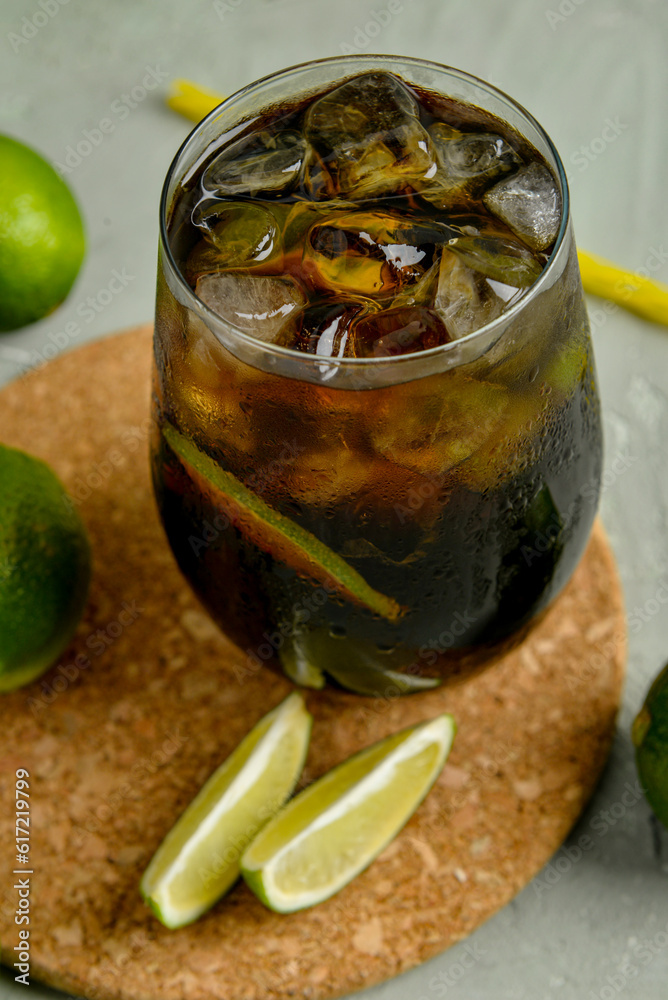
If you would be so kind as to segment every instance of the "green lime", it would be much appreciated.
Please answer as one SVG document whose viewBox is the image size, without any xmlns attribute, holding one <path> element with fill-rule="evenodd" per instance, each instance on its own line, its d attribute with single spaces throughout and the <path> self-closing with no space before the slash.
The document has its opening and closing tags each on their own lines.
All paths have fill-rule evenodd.
<svg viewBox="0 0 668 1000">
<path fill-rule="evenodd" d="M 0 136 L 0 174 L 2 181 L 0 188 L 0 331 L 12 330 L 42 318 L 58 306 L 67 295 L 77 275 L 84 256 L 85 244 L 83 225 L 80 213 L 69 187 L 48 162 L 32 149 L 6 136 Z"/>
<path fill-rule="evenodd" d="M 241 868 L 244 879 L 262 902 L 276 912 L 293 912 L 316 904 L 332 896 L 372 862 L 402 828 L 427 794 L 441 771 L 449 753 L 455 733 L 455 723 L 450 715 L 442 714 L 433 719 L 401 731 L 361 751 L 324 775 L 288 803 L 262 830 L 243 854 Z"/>
<path fill-rule="evenodd" d="M 90 576 L 90 552 L 86 532 L 80 516 L 56 475 L 44 462 L 19 450 L 0 445 L 0 691 L 9 691 L 32 681 L 47 669 L 67 646 L 78 624 L 86 601 Z"/>
<path fill-rule="evenodd" d="M 636 763 L 643 790 L 654 812 L 661 822 L 668 828 L 668 663 L 656 678 L 647 695 L 644 705 L 634 721 L 632 728 L 632 739 L 636 749 Z"/>
<path fill-rule="evenodd" d="M 242 534 L 273 557 L 321 583 L 328 582 L 334 585 L 344 597 L 373 611 L 390 620 L 396 620 L 402 612 L 400 605 L 393 599 L 373 589 L 354 568 L 313 534 L 268 505 L 235 477 L 224 469 L 169 423 L 163 425 L 163 435 L 169 446 L 193 475 L 201 477 L 207 490 L 215 488 L 217 504 Z"/>
<path fill-rule="evenodd" d="M 240 876 L 239 858 L 256 833 L 277 811 L 293 791 L 304 764 L 310 737 L 312 718 L 306 709 L 301 695 L 295 692 L 262 718 L 231 754 L 212 775 L 164 839 L 142 877 L 139 890 L 160 921 L 168 928 L 178 928 L 194 921 L 213 905 Z"/>
</svg>

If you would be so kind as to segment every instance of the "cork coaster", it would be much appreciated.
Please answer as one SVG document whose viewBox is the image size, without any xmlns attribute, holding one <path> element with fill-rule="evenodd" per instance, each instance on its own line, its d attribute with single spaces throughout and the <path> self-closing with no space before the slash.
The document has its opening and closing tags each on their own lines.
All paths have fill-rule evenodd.
<svg viewBox="0 0 668 1000">
<path fill-rule="evenodd" d="M 610 747 L 623 677 L 625 630 L 621 594 L 614 563 L 600 525 L 570 585 L 525 641 L 491 668 L 454 687 L 401 699 L 374 701 L 331 690 L 307 694 L 315 725 L 304 779 L 311 780 L 359 748 L 412 723 L 449 709 L 460 727 L 449 762 L 436 786 L 397 839 L 371 867 L 335 898 L 299 915 L 279 916 L 267 911 L 241 883 L 197 924 L 171 933 L 162 927 L 139 899 L 137 881 L 157 846 L 204 780 L 257 720 L 288 693 L 289 682 L 264 668 L 237 681 L 233 669 L 246 658 L 213 627 L 180 576 L 161 531 L 149 485 L 147 451 L 151 329 L 143 327 L 79 348 L 0 392 L 0 435 L 5 442 L 32 451 L 52 463 L 78 502 L 94 544 L 94 578 L 87 612 L 71 648 L 41 680 L 0 700 L 0 857 L 14 858 L 14 775 L 21 766 L 31 773 L 31 975 L 90 1000 L 266 1000 L 337 997 L 403 972 L 466 936 L 525 886 L 563 841 L 594 788 Z M 0 913 L 0 934 L 8 963 L 18 936 L 14 918 L 18 895 L 7 878 Z"/>
</svg>

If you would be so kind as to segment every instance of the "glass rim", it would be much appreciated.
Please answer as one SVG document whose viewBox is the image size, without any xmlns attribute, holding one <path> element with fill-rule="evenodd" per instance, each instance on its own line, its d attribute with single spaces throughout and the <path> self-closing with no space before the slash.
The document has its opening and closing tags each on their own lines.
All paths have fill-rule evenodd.
<svg viewBox="0 0 668 1000">
<path fill-rule="evenodd" d="M 198 122 L 181 143 L 170 164 L 162 188 L 159 205 L 159 239 L 166 261 L 183 297 L 181 301 L 209 328 L 221 324 L 246 346 L 308 367 L 321 366 L 325 363 L 337 369 L 351 369 L 372 366 L 383 366 L 395 370 L 404 364 L 420 359 L 439 358 L 452 352 L 457 355 L 462 347 L 487 339 L 496 331 L 501 335 L 507 327 L 543 289 L 550 287 L 553 272 L 568 230 L 570 203 L 568 183 L 562 160 L 548 133 L 532 114 L 519 102 L 494 85 L 471 73 L 431 60 L 410 56 L 377 53 L 329 56 L 298 63 L 270 73 L 255 80 L 229 95 Z M 261 340 L 222 317 L 199 299 L 184 277 L 174 258 L 168 237 L 167 225 L 169 189 L 182 157 L 188 146 L 227 106 L 251 93 L 263 84 L 318 66 L 351 63 L 356 61 L 385 63 L 384 70 L 393 61 L 446 73 L 492 94 L 513 107 L 540 134 L 553 158 L 561 191 L 561 211 L 560 224 L 553 248 L 538 278 L 517 302 L 495 319 L 462 337 L 423 351 L 387 357 L 355 358 L 333 358 L 310 354 Z"/>
</svg>

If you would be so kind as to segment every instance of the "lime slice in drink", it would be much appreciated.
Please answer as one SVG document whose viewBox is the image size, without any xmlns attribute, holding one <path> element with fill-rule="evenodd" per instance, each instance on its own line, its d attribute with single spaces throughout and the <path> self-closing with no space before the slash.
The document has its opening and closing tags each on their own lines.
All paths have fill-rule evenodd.
<svg viewBox="0 0 668 1000">
<path fill-rule="evenodd" d="M 286 675 L 296 683 L 319 689 L 325 685 L 324 671 L 346 690 L 359 694 L 377 697 L 395 697 L 398 693 L 405 694 L 419 692 L 437 687 L 442 683 L 440 678 L 422 676 L 400 671 L 414 659 L 407 651 L 398 649 L 392 653 L 380 654 L 375 644 L 347 636 L 344 640 L 334 637 L 325 629 L 296 632 L 285 640 L 278 654 Z"/>
<path fill-rule="evenodd" d="M 402 828 L 429 791 L 446 761 L 455 733 L 455 723 L 450 715 L 444 715 L 401 731 L 363 750 L 330 771 L 299 794 L 267 824 L 243 855 L 241 865 L 243 877 L 262 902 L 276 912 L 293 912 L 321 902 L 341 889 L 373 861 Z"/>
<path fill-rule="evenodd" d="M 258 831 L 277 811 L 291 794 L 302 770 L 308 747 L 312 721 L 300 694 L 294 692 L 276 708 L 263 717 L 209 779 L 162 842 L 141 879 L 140 892 L 165 927 L 178 928 L 194 921 L 214 904 L 239 877 L 239 858 Z"/>
<path fill-rule="evenodd" d="M 402 612 L 401 606 L 393 599 L 373 589 L 357 571 L 313 534 L 268 505 L 170 424 L 166 422 L 163 427 L 163 434 L 169 446 L 190 471 L 202 479 L 207 490 L 215 489 L 217 506 L 230 518 L 231 523 L 249 540 L 276 559 L 319 582 L 332 585 L 346 598 L 392 621 L 396 620 Z"/>
</svg>

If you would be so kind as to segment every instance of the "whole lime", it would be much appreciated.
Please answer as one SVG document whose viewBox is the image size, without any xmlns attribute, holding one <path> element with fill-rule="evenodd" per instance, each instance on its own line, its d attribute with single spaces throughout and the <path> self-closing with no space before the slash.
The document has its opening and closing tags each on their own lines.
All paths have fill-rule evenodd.
<svg viewBox="0 0 668 1000">
<path fill-rule="evenodd" d="M 634 721 L 632 728 L 632 737 L 636 750 L 636 761 L 640 780 L 650 805 L 661 822 L 668 828 L 668 663 L 655 679 L 647 695 L 644 705 Z"/>
<path fill-rule="evenodd" d="M 84 229 L 79 209 L 68 186 L 49 163 L 36 152 L 23 144 L 6 136 L 0 136 L 0 304 L 0 331 L 12 330 L 42 318 L 58 306 L 67 295 L 79 271 L 85 251 Z"/>
<path fill-rule="evenodd" d="M 90 549 L 86 531 L 80 516 L 55 473 L 42 461 L 21 451 L 0 444 L 0 691 L 9 691 L 32 681 L 47 669 L 67 646 L 78 624 L 86 601 L 90 578 Z"/>
</svg>

